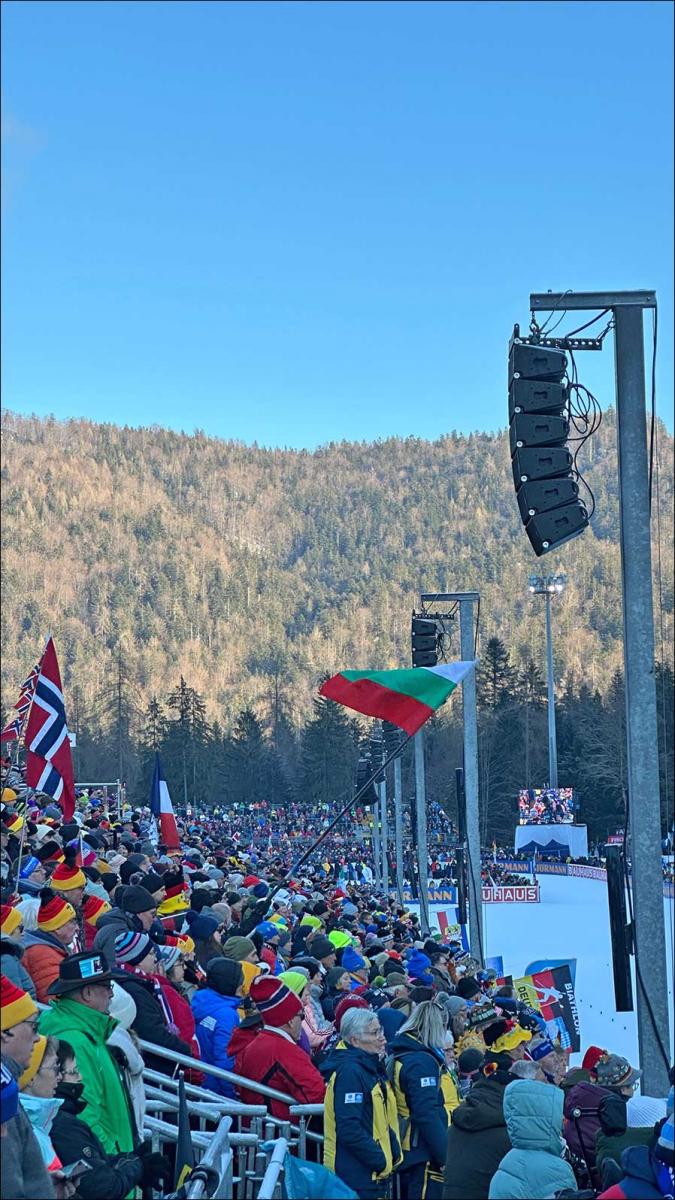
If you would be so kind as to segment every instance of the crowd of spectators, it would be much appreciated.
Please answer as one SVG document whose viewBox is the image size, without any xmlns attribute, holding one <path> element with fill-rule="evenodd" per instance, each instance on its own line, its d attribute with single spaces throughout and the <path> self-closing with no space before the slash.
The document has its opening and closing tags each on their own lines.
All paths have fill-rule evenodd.
<svg viewBox="0 0 675 1200">
<path fill-rule="evenodd" d="M 171 1187 L 171 1165 L 144 1137 L 144 1069 L 174 1074 L 176 1053 L 191 1059 L 190 1079 L 224 1099 L 260 1103 L 254 1084 L 265 1084 L 301 1104 L 323 1104 L 323 1164 L 364 1200 L 421 1200 L 552 1196 L 581 1188 L 602 1197 L 673 1196 L 673 1094 L 649 1099 L 635 1094 L 642 1073 L 608 1047 L 590 1047 L 575 1068 L 539 1013 L 527 1008 L 493 971 L 483 970 L 461 943 L 422 931 L 418 914 L 374 889 L 367 850 L 350 828 L 289 877 L 290 862 L 324 829 L 330 814 L 322 812 L 217 811 L 179 814 L 177 848 L 159 843 L 147 809 L 110 814 L 103 797 L 83 796 L 70 823 L 53 803 L 19 810 L 5 792 L 2 817 L 2 1200 L 49 1197 L 120 1198 Z M 437 848 L 429 859 L 433 879 L 452 879 L 452 849 Z M 271 1115 L 288 1120 L 288 1103 L 271 1099 Z M 246 1080 L 249 1086 L 210 1073 L 219 1068 Z M 141 1051 L 140 1041 L 152 1043 L 157 1052 Z"/>
</svg>

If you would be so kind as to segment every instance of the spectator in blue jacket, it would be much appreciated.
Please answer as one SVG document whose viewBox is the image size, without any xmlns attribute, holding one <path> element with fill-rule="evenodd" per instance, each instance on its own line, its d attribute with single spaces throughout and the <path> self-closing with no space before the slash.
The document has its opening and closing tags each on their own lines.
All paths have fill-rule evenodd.
<svg viewBox="0 0 675 1200">
<path fill-rule="evenodd" d="M 195 992 L 192 997 L 191 1002 L 196 1025 L 196 1035 L 200 1045 L 202 1062 L 233 1071 L 234 1058 L 228 1051 L 233 1032 L 240 1023 L 239 1008 L 243 994 L 244 973 L 240 962 L 223 957 L 208 961 L 206 972 L 206 987 Z M 235 1087 L 229 1082 L 206 1074 L 204 1086 L 231 1099 L 236 1099 Z"/>
<path fill-rule="evenodd" d="M 395 1038 L 392 1045 L 392 1057 L 387 1067 L 396 1095 L 403 1162 L 399 1170 L 401 1200 L 441 1200 L 443 1175 L 446 1156 L 449 1115 L 459 1102 L 457 1089 L 446 1064 L 443 1044 L 447 1027 L 447 1012 L 437 1001 L 424 1001 L 416 1007 Z"/>
<path fill-rule="evenodd" d="M 367 1009 L 352 1008 L 343 1015 L 340 1029 L 341 1039 L 322 1067 L 322 1073 L 328 1077 L 324 1114 L 324 1165 L 334 1172 L 364 1200 L 385 1200 L 390 1194 L 392 1175 L 401 1162 L 396 1100 L 382 1061 L 385 1048 L 384 1035 L 376 1015 Z"/>
<path fill-rule="evenodd" d="M 577 1185 L 571 1166 L 561 1158 L 565 1145 L 562 1136 L 564 1095 L 560 1089 L 547 1083 L 528 1079 L 517 1079 L 504 1090 L 503 1109 L 506 1126 L 512 1147 L 503 1158 L 490 1183 L 489 1194 L 490 1200 L 534 1200 L 538 1197 L 552 1196 L 565 1189 L 576 1189 Z"/>
</svg>

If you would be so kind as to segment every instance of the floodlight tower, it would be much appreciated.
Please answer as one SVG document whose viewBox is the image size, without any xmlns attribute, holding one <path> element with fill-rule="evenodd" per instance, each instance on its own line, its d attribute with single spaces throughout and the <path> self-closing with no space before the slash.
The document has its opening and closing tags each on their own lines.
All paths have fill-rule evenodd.
<svg viewBox="0 0 675 1200">
<path fill-rule="evenodd" d="M 545 596 L 546 604 L 547 681 L 548 711 L 549 787 L 558 788 L 557 750 L 555 712 L 555 703 L 552 634 L 551 619 L 551 599 L 553 595 L 563 593 L 567 576 L 560 574 L 541 576 L 533 575 L 529 577 L 529 593 Z"/>
</svg>

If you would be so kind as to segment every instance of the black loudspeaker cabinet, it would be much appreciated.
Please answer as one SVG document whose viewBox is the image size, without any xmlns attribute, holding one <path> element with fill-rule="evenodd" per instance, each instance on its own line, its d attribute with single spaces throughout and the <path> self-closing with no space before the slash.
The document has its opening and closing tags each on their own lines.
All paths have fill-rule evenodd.
<svg viewBox="0 0 675 1200">
<path fill-rule="evenodd" d="M 617 1012 L 628 1012 L 633 1011 L 632 983 L 630 969 L 628 928 L 626 917 L 625 884 L 622 860 L 623 847 L 609 844 L 605 847 L 607 874 L 607 881 L 615 1000 Z"/>
</svg>

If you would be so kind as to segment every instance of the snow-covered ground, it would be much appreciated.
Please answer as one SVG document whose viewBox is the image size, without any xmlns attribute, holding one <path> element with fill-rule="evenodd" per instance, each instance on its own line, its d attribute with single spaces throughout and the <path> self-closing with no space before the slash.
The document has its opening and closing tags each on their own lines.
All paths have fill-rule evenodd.
<svg viewBox="0 0 675 1200">
<path fill-rule="evenodd" d="M 637 1065 L 638 1043 L 635 1013 L 616 1013 L 614 999 L 607 892 L 604 882 L 588 879 L 543 875 L 539 877 L 541 900 L 539 904 L 483 904 L 483 918 L 487 957 L 503 955 L 505 973 L 521 976 L 526 966 L 537 958 L 576 958 L 576 997 L 580 1018 L 582 1050 L 592 1043 L 623 1055 Z M 671 1014 L 671 1062 L 673 1055 L 673 901 L 664 899 L 669 997 L 669 1010 Z M 579 1062 L 579 1056 L 572 1056 L 572 1062 Z"/>
</svg>

